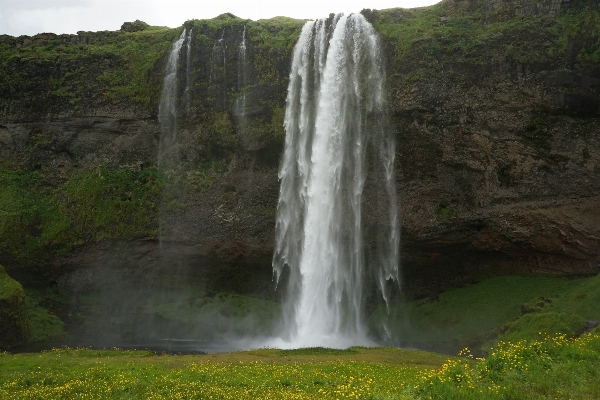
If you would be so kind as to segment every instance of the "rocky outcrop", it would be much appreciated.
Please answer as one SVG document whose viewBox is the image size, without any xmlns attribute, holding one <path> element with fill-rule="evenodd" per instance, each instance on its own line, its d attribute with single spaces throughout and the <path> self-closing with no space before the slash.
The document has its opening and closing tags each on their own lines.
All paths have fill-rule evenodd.
<svg viewBox="0 0 600 400">
<path fill-rule="evenodd" d="M 137 20 L 133 22 L 124 22 L 121 27 L 121 31 L 128 32 L 135 32 L 142 31 L 148 28 L 149 26 L 148 24 L 142 21 L 138 20 Z"/>
<path fill-rule="evenodd" d="M 29 333 L 29 326 L 28 315 L 25 303 L 25 295 L 22 286 L 16 281 L 7 275 L 2 266 L 0 266 L 0 349 L 7 349 L 22 344 L 26 343 Z"/>
</svg>

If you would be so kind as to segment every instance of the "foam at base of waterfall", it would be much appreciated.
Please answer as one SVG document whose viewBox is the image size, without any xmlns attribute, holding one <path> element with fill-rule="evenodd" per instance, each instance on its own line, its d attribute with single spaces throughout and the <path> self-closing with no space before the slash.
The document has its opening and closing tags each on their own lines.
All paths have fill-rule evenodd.
<svg viewBox="0 0 600 400">
<path fill-rule="evenodd" d="M 317 334 L 315 335 L 298 336 L 290 341 L 277 337 L 268 339 L 263 342 L 256 342 L 258 348 L 267 347 L 271 347 L 281 349 L 295 349 L 302 348 L 321 347 L 339 349 L 346 349 L 353 346 L 370 347 L 374 347 L 378 344 L 363 335 L 347 336 L 341 336 L 337 334 L 321 335 Z"/>
</svg>

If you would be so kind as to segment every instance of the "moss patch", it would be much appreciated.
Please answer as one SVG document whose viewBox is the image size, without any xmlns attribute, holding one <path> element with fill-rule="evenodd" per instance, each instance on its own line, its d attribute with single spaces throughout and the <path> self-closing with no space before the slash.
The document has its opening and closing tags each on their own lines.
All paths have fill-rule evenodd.
<svg viewBox="0 0 600 400">
<path fill-rule="evenodd" d="M 115 169 L 99 166 L 93 170 L 77 172 L 58 187 L 51 186 L 39 170 L 23 170 L 0 169 L 0 184 L 3 189 L 0 193 L 0 252 L 7 253 L 20 262 L 25 264 L 49 258 L 81 244 L 107 239 L 120 239 L 151 235 L 157 231 L 157 201 L 160 190 L 160 180 L 157 170 L 152 168 L 139 171 L 122 168 Z"/>
<path fill-rule="evenodd" d="M 29 325 L 27 312 L 25 304 L 25 295 L 22 286 L 16 281 L 8 276 L 2 266 L 0 266 L 0 348 L 8 348 L 25 343 L 29 335 Z"/>
<path fill-rule="evenodd" d="M 59 339 L 64 338 L 66 334 L 64 322 L 57 316 L 41 304 L 47 300 L 47 296 L 43 296 L 39 293 L 32 291 L 27 291 L 25 299 L 28 315 L 30 327 L 30 332 L 29 341 L 32 342 L 50 339 Z M 61 298 L 63 303 L 65 300 Z"/>
</svg>

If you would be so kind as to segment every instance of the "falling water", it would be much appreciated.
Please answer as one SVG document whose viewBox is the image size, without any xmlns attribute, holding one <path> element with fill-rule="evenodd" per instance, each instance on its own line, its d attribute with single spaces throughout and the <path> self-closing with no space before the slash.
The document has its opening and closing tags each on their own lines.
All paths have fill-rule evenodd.
<svg viewBox="0 0 600 400">
<path fill-rule="evenodd" d="M 238 91 L 243 91 L 247 84 L 247 78 L 246 73 L 247 69 L 246 52 L 246 26 L 243 27 L 242 39 L 239 46 L 238 51 Z M 241 137 L 245 139 L 246 133 L 246 93 L 244 92 L 236 99 L 236 113 L 240 123 L 238 124 Z"/>
<path fill-rule="evenodd" d="M 158 117 L 161 130 L 161 134 L 159 143 L 158 166 L 159 170 L 166 176 L 173 175 L 177 169 L 180 162 L 178 140 L 179 142 L 178 133 L 177 120 L 179 105 L 178 72 L 179 59 L 183 44 L 186 38 L 187 32 L 184 28 L 178 40 L 173 43 L 168 56 L 159 107 Z M 159 221 L 160 225 L 160 242 L 162 247 L 164 241 L 172 239 L 173 233 L 175 227 L 172 220 L 169 216 L 167 204 L 176 195 L 171 191 L 164 191 L 162 198 Z"/>
<path fill-rule="evenodd" d="M 193 27 L 188 33 L 185 39 L 187 44 L 186 45 L 187 52 L 186 53 L 186 85 L 184 94 L 185 102 L 185 106 L 186 114 L 189 114 L 191 102 L 191 83 L 192 61 L 192 56 L 191 58 L 192 48 L 191 43 L 192 41 Z"/>
<path fill-rule="evenodd" d="M 242 39 L 239 46 L 238 51 L 238 90 L 242 89 L 247 85 L 246 78 L 246 71 L 247 67 L 246 60 L 246 26 L 244 26 L 242 34 Z"/>
<path fill-rule="evenodd" d="M 165 138 L 171 140 L 176 136 L 177 118 L 177 98 L 178 94 L 177 83 L 177 76 L 178 62 L 181 49 L 186 36 L 186 29 L 184 29 L 181 34 L 178 40 L 172 44 L 171 50 L 168 57 L 159 107 L 158 117 L 161 128 L 161 143 Z M 161 147 L 163 146 L 162 142 Z"/>
<path fill-rule="evenodd" d="M 286 130 L 285 149 L 279 175 L 281 182 L 276 221 L 276 247 L 273 262 L 274 272 L 278 280 L 285 271 L 290 271 L 284 310 L 283 342 L 276 345 L 291 347 L 320 346 L 341 347 L 370 344 L 363 321 L 363 289 L 369 273 L 378 282 L 385 300 L 385 280 L 398 280 L 398 238 L 394 178 L 394 141 L 386 127 L 384 86 L 385 74 L 378 36 L 371 25 L 359 13 L 306 23 L 294 51 L 284 125 Z M 368 171 L 376 180 L 388 210 L 374 256 L 366 257 L 363 233 L 363 192 Z"/>
<path fill-rule="evenodd" d="M 225 32 L 224 28 L 221 35 L 221 38 L 216 41 L 213 47 L 212 54 L 210 84 L 216 92 L 217 102 L 220 103 L 221 111 L 227 110 L 226 82 L 226 66 L 227 46 L 224 38 Z"/>
</svg>

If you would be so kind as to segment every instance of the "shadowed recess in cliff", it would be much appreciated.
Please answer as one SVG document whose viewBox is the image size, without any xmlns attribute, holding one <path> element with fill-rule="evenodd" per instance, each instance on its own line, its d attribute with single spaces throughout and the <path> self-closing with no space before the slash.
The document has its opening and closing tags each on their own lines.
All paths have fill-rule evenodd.
<svg viewBox="0 0 600 400">
<path fill-rule="evenodd" d="M 398 255 L 399 229 L 397 224 L 394 170 L 394 141 L 387 124 L 384 67 L 378 35 L 361 14 L 340 15 L 306 23 L 294 52 L 287 98 L 285 121 L 286 136 L 285 151 L 279 174 L 281 182 L 276 224 L 276 246 L 273 265 L 277 279 L 288 269 L 289 275 L 281 339 L 273 344 L 282 347 L 326 346 L 339 347 L 370 344 L 363 321 L 366 282 L 376 282 L 386 299 L 386 280 L 398 281 Z M 383 202 L 377 238 L 366 240 L 363 230 L 363 195 L 367 178 L 380 182 L 372 189 L 382 192 L 375 196 Z"/>
</svg>

